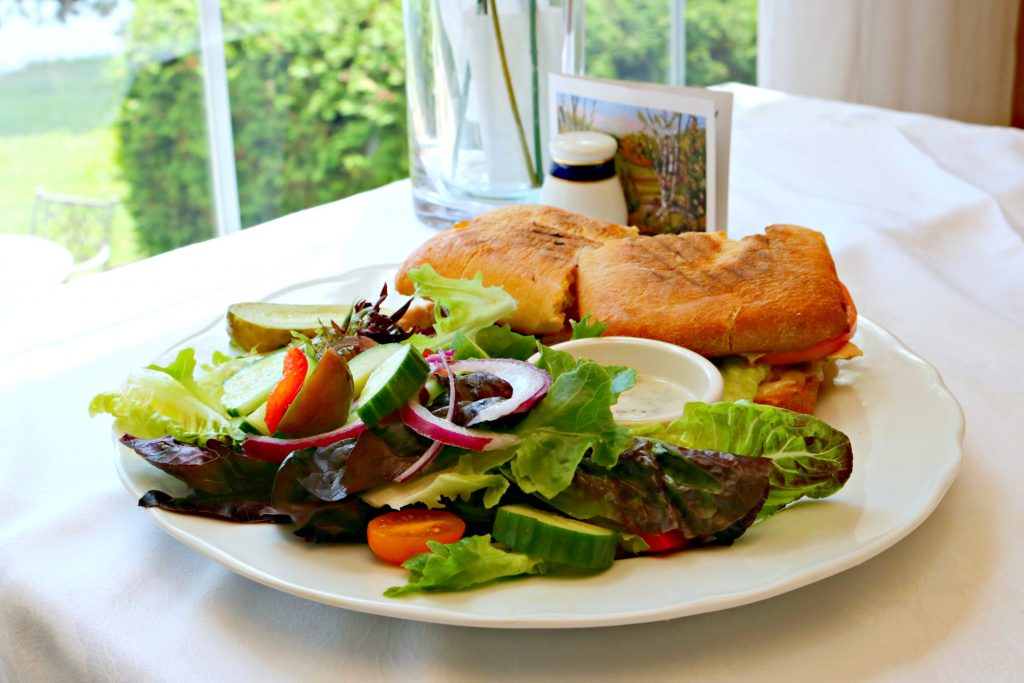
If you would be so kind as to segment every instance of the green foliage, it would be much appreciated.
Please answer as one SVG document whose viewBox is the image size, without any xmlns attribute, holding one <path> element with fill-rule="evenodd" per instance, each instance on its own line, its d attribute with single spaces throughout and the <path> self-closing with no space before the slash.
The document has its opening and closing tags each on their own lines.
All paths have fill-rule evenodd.
<svg viewBox="0 0 1024 683">
<path fill-rule="evenodd" d="M 407 175 L 401 0 L 355 0 L 328 2 L 294 0 L 284 3 L 239 0 L 223 4 L 228 74 L 242 225 L 248 226 L 389 182 Z M 214 232 L 200 60 L 195 44 L 197 20 L 194 0 L 138 0 L 128 35 L 134 78 L 118 119 L 119 159 L 131 190 L 126 201 L 136 220 L 139 242 L 151 254 L 212 236 Z"/>
<path fill-rule="evenodd" d="M 686 10 L 687 85 L 704 86 L 733 81 L 752 84 L 756 82 L 757 32 L 757 0 L 688 0 Z"/>
<path fill-rule="evenodd" d="M 247 227 L 283 214 L 343 197 L 407 175 L 401 0 L 290 0 L 284 3 L 236 0 L 222 4 L 242 224 Z M 200 59 L 197 48 L 197 19 L 195 0 L 138 0 L 127 33 L 131 86 L 118 116 L 118 159 L 130 190 L 124 201 L 134 218 L 141 251 L 155 253 L 213 236 L 214 229 Z M 625 0 L 591 0 L 587 4 L 587 73 L 596 76 L 665 82 L 668 74 L 669 3 Z M 731 80 L 754 82 L 757 0 L 689 0 L 687 4 L 687 82 L 696 86 Z"/>
<path fill-rule="evenodd" d="M 130 189 L 123 200 L 134 220 L 137 242 L 145 255 L 155 254 L 210 237 L 215 233 L 210 192 L 209 161 L 202 105 L 202 84 L 196 70 L 197 58 L 174 59 L 144 67 L 136 76 L 122 107 L 117 125 L 117 160 Z"/>
<path fill-rule="evenodd" d="M 4 232 L 29 233 L 34 201 L 34 191 L 38 188 L 74 196 L 104 199 L 124 196 L 126 188 L 121 180 L 112 153 L 114 145 L 114 132 L 111 125 L 82 133 L 74 133 L 60 129 L 32 135 L 6 135 L 0 132 L 0 197 L 0 229 Z M 111 265 L 121 265 L 137 258 L 131 219 L 123 205 L 118 205 L 113 224 Z M 54 93 L 53 99 L 68 110 L 69 104 L 61 99 L 60 93 Z"/>
<path fill-rule="evenodd" d="M 667 82 L 669 66 L 670 3 L 666 1 L 604 0 L 588 0 L 586 4 L 587 74 L 592 76 L 638 81 Z M 754 83 L 756 79 L 756 46 L 757 0 L 686 0 L 686 84 L 694 86 L 703 86 L 730 81 Z"/>
<path fill-rule="evenodd" d="M 671 18 L 669 1 L 603 0 L 587 0 L 585 4 L 586 42 L 586 73 L 590 76 L 637 81 L 668 82 L 668 49 Z"/>
<path fill-rule="evenodd" d="M 17 71 L 0 75 L 0 132 L 0 137 L 6 138 L 61 130 L 76 134 L 86 132 L 111 123 L 115 117 L 122 87 L 112 72 L 108 57 L 65 60 L 29 64 Z"/>
</svg>

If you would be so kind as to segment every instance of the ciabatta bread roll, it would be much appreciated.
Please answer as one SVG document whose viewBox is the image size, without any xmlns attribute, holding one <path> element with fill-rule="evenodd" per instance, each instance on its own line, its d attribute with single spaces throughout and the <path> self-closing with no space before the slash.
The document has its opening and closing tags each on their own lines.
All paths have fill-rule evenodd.
<svg viewBox="0 0 1024 683">
<path fill-rule="evenodd" d="M 471 278 L 481 271 L 485 285 L 502 286 L 519 304 L 507 320 L 516 331 L 534 334 L 557 333 L 565 327 L 567 316 L 573 314 L 577 254 L 582 249 L 637 235 L 637 230 L 552 207 L 533 205 L 518 205 L 493 210 L 471 220 L 460 223 L 432 238 L 411 254 L 399 270 L 396 280 L 398 292 L 411 295 L 414 290 L 406 272 L 429 262 L 440 275 L 452 278 Z"/>
<path fill-rule="evenodd" d="M 730 241 L 720 233 L 692 233 L 621 239 L 580 251 L 578 265 L 578 313 L 588 313 L 608 326 L 606 334 L 646 337 L 671 342 L 712 357 L 733 354 L 799 351 L 839 336 L 849 329 L 849 303 L 823 236 L 814 230 L 790 225 L 772 225 L 763 234 Z"/>
</svg>

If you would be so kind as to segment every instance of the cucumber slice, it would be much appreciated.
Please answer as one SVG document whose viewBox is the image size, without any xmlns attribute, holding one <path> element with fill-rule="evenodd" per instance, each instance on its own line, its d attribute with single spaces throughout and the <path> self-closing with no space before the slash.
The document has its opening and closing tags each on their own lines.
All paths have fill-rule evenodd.
<svg viewBox="0 0 1024 683">
<path fill-rule="evenodd" d="M 390 343 L 373 347 L 358 354 L 348 362 L 349 369 L 352 374 L 355 396 L 359 396 L 364 388 L 369 377 L 376 368 L 392 355 L 403 348 L 401 344 Z"/>
<path fill-rule="evenodd" d="M 366 382 L 360 397 L 357 412 L 360 418 L 369 427 L 375 425 L 388 414 L 392 413 L 411 399 L 423 386 L 429 374 L 429 365 L 412 346 L 402 345 L 400 349 L 393 353 L 371 373 Z"/>
<path fill-rule="evenodd" d="M 424 404 L 425 405 L 429 405 L 449 387 L 446 385 L 442 385 L 432 374 L 426 381 L 424 387 L 427 393 L 428 397 Z"/>
<path fill-rule="evenodd" d="M 240 427 L 243 431 L 254 434 L 269 436 L 269 428 L 266 423 L 265 419 L 267 407 L 267 403 L 265 402 L 257 408 L 242 420 Z"/>
<path fill-rule="evenodd" d="M 229 416 L 236 417 L 249 414 L 267 400 L 270 392 L 282 376 L 285 351 L 281 350 L 270 354 L 240 369 L 223 383 L 222 403 Z"/>
<path fill-rule="evenodd" d="M 492 532 L 493 538 L 519 552 L 546 560 L 552 563 L 596 570 L 608 568 L 613 563 L 618 543 L 618 534 L 614 531 L 581 521 L 522 505 L 507 505 L 499 508 L 496 515 Z"/>
</svg>

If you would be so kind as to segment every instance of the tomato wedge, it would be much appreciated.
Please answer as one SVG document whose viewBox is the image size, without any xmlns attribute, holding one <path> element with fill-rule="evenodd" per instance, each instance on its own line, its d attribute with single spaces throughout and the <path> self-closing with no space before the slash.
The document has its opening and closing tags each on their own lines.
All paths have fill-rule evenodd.
<svg viewBox="0 0 1024 683">
<path fill-rule="evenodd" d="M 687 541 L 681 531 L 677 529 L 658 533 L 633 532 L 647 543 L 648 547 L 643 553 L 658 553 L 676 550 L 686 547 Z"/>
<path fill-rule="evenodd" d="M 840 349 L 852 338 L 856 331 L 857 311 L 852 299 L 846 287 L 840 283 L 847 305 L 847 331 L 833 338 L 818 343 L 806 349 L 795 351 L 785 351 L 765 353 L 758 358 L 756 362 L 774 365 L 789 365 L 808 361 L 823 357 Z"/>
<path fill-rule="evenodd" d="M 305 379 L 308 368 L 308 360 L 304 353 L 297 347 L 290 347 L 287 352 L 284 360 L 282 378 L 268 396 L 265 420 L 271 435 L 275 432 L 288 407 L 298 393 Z"/>
<path fill-rule="evenodd" d="M 454 514 L 441 510 L 411 509 L 390 512 L 377 517 L 370 521 L 367 528 L 367 541 L 372 552 L 383 561 L 396 565 L 400 565 L 410 558 L 421 553 L 430 552 L 426 542 L 431 540 L 443 543 L 451 543 L 461 539 L 465 531 L 465 523 Z"/>
</svg>

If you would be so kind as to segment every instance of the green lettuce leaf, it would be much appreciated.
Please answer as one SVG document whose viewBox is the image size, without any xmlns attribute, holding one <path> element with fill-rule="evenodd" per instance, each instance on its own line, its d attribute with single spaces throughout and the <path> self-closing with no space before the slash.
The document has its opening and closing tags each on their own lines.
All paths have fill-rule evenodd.
<svg viewBox="0 0 1024 683">
<path fill-rule="evenodd" d="M 616 463 L 619 454 L 630 445 L 632 438 L 629 430 L 615 423 L 610 409 L 616 396 L 613 392 L 613 376 L 607 369 L 592 361 L 582 360 L 571 370 L 559 372 L 547 395 L 516 428 L 515 432 L 521 439 L 511 463 L 511 472 L 520 488 L 527 493 L 537 492 L 550 499 L 568 486 L 579 463 L 588 451 L 593 462 L 609 468 Z"/>
<path fill-rule="evenodd" d="M 444 498 L 453 501 L 457 499 L 468 500 L 473 492 L 482 491 L 484 507 L 490 508 L 496 505 L 509 487 L 509 482 L 503 475 L 489 471 L 506 463 L 514 455 L 512 450 L 481 452 L 463 452 L 454 465 L 416 477 L 406 482 L 385 484 L 361 493 L 363 501 L 376 508 L 387 506 L 396 509 L 419 503 L 431 508 L 444 507 Z M 447 449 L 440 457 L 444 458 L 457 449 Z"/>
<path fill-rule="evenodd" d="M 649 549 L 649 544 L 640 536 L 626 532 L 619 532 L 620 541 L 619 546 L 622 551 L 632 554 L 639 554 Z"/>
<path fill-rule="evenodd" d="M 462 331 L 466 336 L 491 325 L 514 310 L 518 303 L 500 287 L 488 287 L 484 285 L 482 273 L 478 273 L 474 279 L 454 279 L 441 276 L 428 263 L 419 268 L 409 271 L 408 275 L 414 286 L 416 295 L 434 301 L 438 313 L 434 326 L 435 336 L 430 336 L 419 334 L 411 336 L 408 342 L 418 349 L 439 349 L 451 344 L 457 332 Z"/>
<path fill-rule="evenodd" d="M 435 541 L 427 541 L 431 552 L 413 556 L 402 565 L 411 572 L 407 585 L 388 588 L 383 595 L 388 597 L 397 597 L 416 592 L 461 590 L 503 578 L 527 574 L 543 574 L 547 569 L 542 560 L 518 553 L 502 550 L 494 546 L 489 535 L 466 537 L 454 543 L 442 544 Z"/>
<path fill-rule="evenodd" d="M 716 364 L 723 378 L 723 401 L 734 402 L 741 400 L 753 401 L 756 395 L 759 384 L 766 378 L 770 370 L 770 366 L 766 364 L 750 363 L 745 358 L 738 356 L 727 356 L 717 361 Z"/>
<path fill-rule="evenodd" d="M 603 366 L 611 378 L 611 388 L 614 398 L 613 403 L 617 401 L 619 395 L 625 391 L 631 388 L 636 384 L 637 374 L 633 368 L 622 366 Z"/>
<path fill-rule="evenodd" d="M 764 405 L 744 403 L 687 403 L 682 417 L 666 426 L 656 437 L 690 449 L 714 450 L 742 456 L 761 456 L 771 459 L 773 465 L 770 480 L 770 492 L 758 519 L 767 518 L 783 507 L 803 497 L 824 498 L 840 490 L 852 473 L 853 455 L 850 440 L 845 434 L 813 416 Z"/>
<path fill-rule="evenodd" d="M 146 366 L 150 369 L 164 372 L 183 384 L 191 383 L 193 379 L 193 375 L 196 365 L 194 348 L 186 348 L 179 351 L 175 358 L 168 366 L 164 367 L 154 364 Z"/>
<path fill-rule="evenodd" d="M 396 509 L 419 503 L 431 508 L 439 508 L 444 506 L 442 499 L 446 498 L 452 500 L 459 498 L 466 500 L 474 492 L 484 490 L 484 503 L 486 507 L 494 507 L 509 487 L 509 481 L 500 474 L 470 474 L 460 473 L 453 470 L 444 470 L 417 477 L 407 482 L 388 484 L 373 488 L 363 493 L 362 500 L 375 508 L 387 506 Z"/>
<path fill-rule="evenodd" d="M 120 430 L 142 438 L 153 438 L 169 435 L 180 441 L 203 446 L 208 439 L 219 439 L 227 436 L 240 441 L 244 435 L 232 420 L 211 407 L 179 381 L 165 371 L 145 368 L 131 372 L 119 392 L 101 393 L 91 400 L 89 410 L 91 415 L 105 413 L 113 415 Z"/>
<path fill-rule="evenodd" d="M 455 360 L 498 358 L 509 358 L 519 360 L 527 360 L 535 353 L 537 341 L 534 337 L 515 333 L 507 324 L 502 326 L 493 325 L 468 334 L 460 330 L 455 333 L 452 344 Z"/>
<path fill-rule="evenodd" d="M 452 340 L 453 360 L 484 359 L 491 357 L 477 342 L 474 337 L 466 334 L 460 330 L 456 332 Z"/>
<path fill-rule="evenodd" d="M 608 327 L 605 324 L 596 320 L 591 323 L 592 314 L 588 312 L 578 321 L 574 321 L 570 320 L 570 326 L 572 331 L 571 336 L 571 340 L 587 338 L 600 337 Z"/>
<path fill-rule="evenodd" d="M 540 368 L 548 372 L 554 380 L 566 372 L 572 371 L 579 367 L 583 360 L 577 359 L 568 352 L 557 350 L 537 342 L 536 347 L 540 353 L 540 357 L 536 364 Z M 636 373 L 634 369 L 623 366 L 603 366 L 612 378 L 611 388 L 615 401 L 621 393 L 633 387 L 636 382 Z"/>
<path fill-rule="evenodd" d="M 537 367 L 548 372 L 553 380 L 557 380 L 559 376 L 565 373 L 576 369 L 578 365 L 577 359 L 567 352 L 556 350 L 537 341 L 536 347 L 540 354 L 540 358 L 536 363 Z"/>
<path fill-rule="evenodd" d="M 165 367 L 153 364 L 146 367 L 166 373 L 183 385 L 188 391 L 212 409 L 227 417 L 223 410 L 222 401 L 224 381 L 243 367 L 259 359 L 257 355 L 232 357 L 219 352 L 214 353 L 210 363 L 201 366 L 202 373 L 197 377 L 195 372 L 197 367 L 194 348 L 186 348 L 179 351 L 174 360 Z"/>
<path fill-rule="evenodd" d="M 220 412 L 220 396 L 208 393 L 205 387 L 200 387 L 194 378 L 194 372 L 197 366 L 194 349 L 186 348 L 179 351 L 174 360 L 167 367 L 162 367 L 156 364 L 149 364 L 148 368 L 166 373 L 176 380 L 192 394 L 214 410 Z"/>
</svg>

